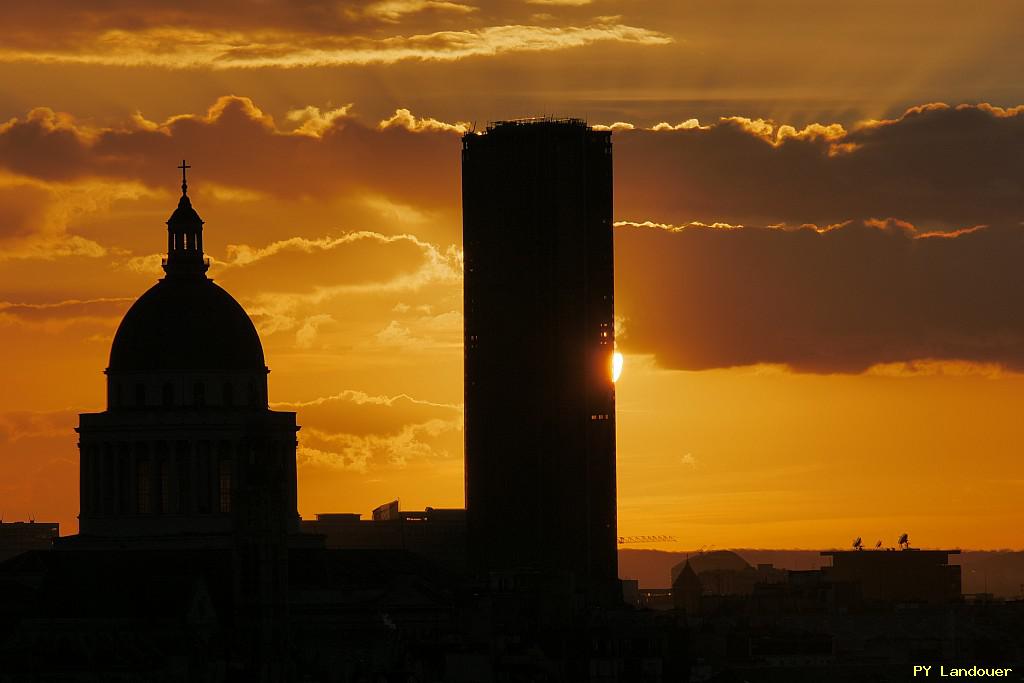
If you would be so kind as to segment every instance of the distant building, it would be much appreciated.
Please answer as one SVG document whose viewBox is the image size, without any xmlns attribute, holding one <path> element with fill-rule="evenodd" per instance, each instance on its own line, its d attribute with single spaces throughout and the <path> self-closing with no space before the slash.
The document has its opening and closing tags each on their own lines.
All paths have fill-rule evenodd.
<svg viewBox="0 0 1024 683">
<path fill-rule="evenodd" d="M 465 282 L 465 463 L 468 540 L 473 567 L 480 572 L 535 571 L 571 575 L 578 589 L 621 597 L 617 583 L 615 441 L 615 395 L 612 374 L 614 339 L 611 133 L 592 129 L 579 119 L 495 122 L 483 134 L 469 133 L 463 137 L 463 199 Z"/>
<path fill-rule="evenodd" d="M 396 549 L 405 550 L 430 560 L 447 569 L 464 571 L 466 567 L 466 534 L 465 509 L 441 509 L 429 507 L 421 511 L 400 511 L 397 500 L 374 509 L 371 520 L 364 520 L 359 513 L 318 513 L 315 520 L 302 520 L 301 529 L 304 533 L 322 535 L 327 548 L 346 549 Z"/>
<path fill-rule="evenodd" d="M 695 616 L 700 614 L 700 603 L 703 590 L 701 582 L 691 565 L 687 560 L 672 585 L 673 607 L 689 616 Z"/>
<path fill-rule="evenodd" d="M 848 582 L 860 584 L 862 598 L 867 601 L 941 603 L 957 601 L 961 596 L 961 566 L 949 564 L 949 556 L 959 554 L 960 550 L 921 550 L 908 548 L 903 550 L 871 550 L 825 551 L 820 555 L 832 558 L 832 566 L 822 569 L 828 580 L 835 583 Z"/>
<path fill-rule="evenodd" d="M 673 586 L 686 565 L 690 565 L 694 574 L 698 577 L 704 594 L 709 595 L 750 595 L 757 584 L 784 582 L 786 574 L 784 570 L 774 568 L 771 564 L 761 563 L 755 568 L 735 552 L 727 550 L 716 550 L 692 555 L 686 561 L 676 564 L 671 571 Z"/>
<path fill-rule="evenodd" d="M 50 549 L 55 538 L 59 537 L 59 523 L 52 522 L 6 522 L 0 521 L 0 562 L 30 550 L 43 550 Z"/>
</svg>

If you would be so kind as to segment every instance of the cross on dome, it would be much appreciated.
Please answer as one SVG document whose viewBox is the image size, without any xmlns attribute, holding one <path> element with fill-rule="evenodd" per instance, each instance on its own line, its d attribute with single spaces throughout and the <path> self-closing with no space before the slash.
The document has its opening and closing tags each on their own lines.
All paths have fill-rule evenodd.
<svg viewBox="0 0 1024 683">
<path fill-rule="evenodd" d="M 177 168 L 181 169 L 182 173 L 182 183 L 181 187 L 183 196 L 187 194 L 187 189 L 186 170 L 192 167 L 186 164 L 186 161 L 183 159 L 181 164 Z"/>
</svg>

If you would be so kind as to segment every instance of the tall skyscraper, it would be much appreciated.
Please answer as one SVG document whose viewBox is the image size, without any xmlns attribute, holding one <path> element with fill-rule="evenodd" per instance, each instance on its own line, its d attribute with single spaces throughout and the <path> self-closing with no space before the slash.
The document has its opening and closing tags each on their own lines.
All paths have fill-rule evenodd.
<svg viewBox="0 0 1024 683">
<path fill-rule="evenodd" d="M 578 119 L 534 119 L 494 123 L 483 134 L 469 133 L 463 137 L 463 196 L 465 275 L 465 330 L 466 492 L 470 558 L 478 572 L 529 570 L 571 575 L 580 591 L 604 591 L 617 581 L 615 465 L 615 409 L 612 370 L 614 339 L 611 133 L 594 130 Z"/>
</svg>

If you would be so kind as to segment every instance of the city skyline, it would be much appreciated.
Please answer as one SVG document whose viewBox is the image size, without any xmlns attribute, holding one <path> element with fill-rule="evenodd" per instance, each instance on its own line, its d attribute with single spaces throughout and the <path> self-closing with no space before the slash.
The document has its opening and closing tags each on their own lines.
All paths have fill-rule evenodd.
<svg viewBox="0 0 1024 683">
<path fill-rule="evenodd" d="M 59 1 L 17 10 L 22 32 L 0 51 L 0 245 L 0 320 L 7 388 L 0 402 L 0 514 L 6 519 L 54 520 L 74 534 L 78 481 L 75 415 L 102 409 L 109 344 L 127 307 L 160 276 L 157 247 L 183 155 L 192 166 L 189 189 L 209 226 L 210 276 L 238 296 L 264 338 L 274 409 L 300 413 L 299 509 L 305 519 L 319 512 L 364 511 L 399 496 L 410 508 L 462 507 L 462 269 L 459 164 L 460 135 L 491 120 L 545 113 L 576 115 L 611 129 L 615 147 L 616 305 L 625 370 L 617 385 L 620 535 L 674 535 L 680 542 L 652 547 L 845 547 L 854 536 L 890 541 L 907 530 L 921 547 L 1024 547 L 1016 465 L 1024 394 L 1024 283 L 1020 274 L 1024 119 L 1015 36 L 1019 9 L 986 5 L 967 18 L 953 3 L 929 4 L 929 22 L 915 23 L 914 6 L 858 12 L 844 5 L 830 18 L 801 14 L 802 29 L 759 11 L 695 2 L 686 13 L 600 0 L 590 3 L 362 3 L 320 25 L 303 12 L 238 19 L 204 8 L 74 10 L 82 30 L 60 21 L 29 35 Z M 188 31 L 196 63 L 157 46 Z M 301 36 L 316 48 L 287 50 L 287 37 Z M 766 58 L 768 33 L 784 45 Z M 867 38 L 834 30 L 843 20 Z M 829 57 L 810 69 L 805 53 Z"/>
</svg>

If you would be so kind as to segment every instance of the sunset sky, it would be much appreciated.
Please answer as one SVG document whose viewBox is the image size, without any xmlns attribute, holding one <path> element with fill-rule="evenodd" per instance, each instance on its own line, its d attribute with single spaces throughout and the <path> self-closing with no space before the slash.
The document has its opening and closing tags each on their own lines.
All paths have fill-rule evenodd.
<svg viewBox="0 0 1024 683">
<path fill-rule="evenodd" d="M 158 279 L 167 218 L 178 201 L 181 158 L 190 163 L 189 194 L 204 221 L 211 276 L 244 304 L 260 331 L 269 367 L 271 407 L 299 412 L 299 512 L 364 512 L 398 496 L 404 508 L 463 506 L 460 135 L 495 120 L 531 115 L 578 116 L 614 130 L 617 344 L 627 360 L 617 388 L 619 532 L 679 538 L 657 547 L 844 547 L 856 536 L 892 545 L 904 530 L 916 546 L 1024 548 L 1024 63 L 1024 3 L 950 0 L 830 2 L 707 0 L 506 0 L 254 1 L 37 0 L 5 6 L 0 55 L 0 517 L 60 522 L 65 535 L 78 529 L 77 413 L 102 409 L 111 336 L 130 303 Z"/>
</svg>

